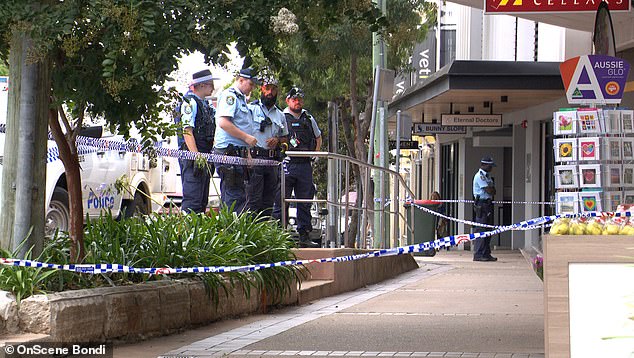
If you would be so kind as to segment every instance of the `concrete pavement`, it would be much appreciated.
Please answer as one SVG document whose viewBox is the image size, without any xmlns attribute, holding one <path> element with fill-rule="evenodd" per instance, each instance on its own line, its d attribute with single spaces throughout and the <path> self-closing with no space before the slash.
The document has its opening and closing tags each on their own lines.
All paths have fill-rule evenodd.
<svg viewBox="0 0 634 358">
<path fill-rule="evenodd" d="M 267 314 L 226 321 L 182 334 L 115 348 L 115 357 L 207 357 L 228 355 L 232 357 L 277 356 L 381 356 L 534 358 L 543 357 L 543 299 L 542 284 L 519 251 L 496 252 L 499 262 L 473 262 L 470 251 L 441 251 L 433 258 L 417 257 L 420 268 L 376 285 L 316 301 L 304 306 L 290 307 Z"/>
</svg>

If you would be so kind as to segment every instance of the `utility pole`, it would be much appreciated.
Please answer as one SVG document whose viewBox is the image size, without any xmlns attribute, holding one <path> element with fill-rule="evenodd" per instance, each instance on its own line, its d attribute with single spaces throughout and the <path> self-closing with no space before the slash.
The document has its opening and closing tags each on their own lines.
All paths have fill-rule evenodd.
<svg viewBox="0 0 634 358">
<path fill-rule="evenodd" d="M 383 210 L 386 191 L 386 177 L 380 172 L 375 171 L 373 175 L 374 181 L 374 193 L 373 198 L 379 198 L 382 200 L 374 201 L 374 209 L 375 209 L 373 230 L 374 244 L 374 248 L 385 248 L 389 247 L 389 241 L 385 235 L 389 232 L 386 218 Z M 369 139 L 375 142 L 373 156 L 375 165 L 388 168 L 388 157 L 387 153 L 389 149 L 387 141 L 386 105 L 384 101 L 378 101 L 377 106 L 376 120 L 374 123 L 374 137 Z M 383 37 L 379 34 L 375 32 L 373 35 L 373 68 L 379 67 L 385 70 L 387 63 L 387 56 L 385 43 Z M 387 0 L 373 0 L 380 10 L 382 15 L 385 16 Z M 378 75 L 374 80 L 378 82 Z"/>
</svg>

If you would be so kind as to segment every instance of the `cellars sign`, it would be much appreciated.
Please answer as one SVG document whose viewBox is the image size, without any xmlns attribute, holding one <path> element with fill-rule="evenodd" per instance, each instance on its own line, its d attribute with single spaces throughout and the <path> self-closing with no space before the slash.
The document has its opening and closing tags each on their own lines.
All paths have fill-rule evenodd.
<svg viewBox="0 0 634 358">
<path fill-rule="evenodd" d="M 485 13 L 490 14 L 536 13 L 576 12 L 596 12 L 602 0 L 485 0 L 484 4 L 485 8 Z M 610 11 L 630 11 L 630 1 L 626 0 L 611 0 L 606 2 Z"/>
</svg>

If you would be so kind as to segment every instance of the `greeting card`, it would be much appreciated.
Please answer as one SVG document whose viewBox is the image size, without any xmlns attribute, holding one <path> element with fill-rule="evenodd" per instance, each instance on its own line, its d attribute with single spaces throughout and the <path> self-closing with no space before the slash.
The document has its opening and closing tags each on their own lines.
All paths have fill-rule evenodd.
<svg viewBox="0 0 634 358">
<path fill-rule="evenodd" d="M 630 161 L 634 160 L 634 138 L 622 138 L 622 159 L 625 161 Z"/>
<path fill-rule="evenodd" d="M 623 166 L 622 181 L 622 185 L 625 186 L 634 186 L 634 165 L 633 165 L 628 164 Z"/>
<path fill-rule="evenodd" d="M 621 165 L 608 165 L 607 168 L 607 185 L 613 187 L 617 187 L 621 186 L 622 182 L 622 169 Z"/>
<path fill-rule="evenodd" d="M 574 165 L 559 165 L 554 167 L 555 171 L 555 186 L 557 189 L 564 188 L 579 188 L 578 179 L 577 167 Z"/>
<path fill-rule="evenodd" d="M 604 133 L 621 133 L 621 110 L 604 110 L 604 123 L 605 127 Z"/>
<path fill-rule="evenodd" d="M 581 188 L 601 188 L 601 172 L 599 164 L 591 164 L 589 165 L 579 165 L 579 180 Z"/>
<path fill-rule="evenodd" d="M 605 141 L 607 147 L 605 153 L 608 155 L 604 155 L 605 159 L 616 160 L 620 160 L 622 159 L 621 154 L 621 139 L 619 138 L 608 138 L 603 140 Z"/>
<path fill-rule="evenodd" d="M 570 138 L 563 139 L 554 139 L 554 147 L 555 161 L 560 162 L 575 162 L 577 159 L 577 138 L 568 139 Z"/>
<path fill-rule="evenodd" d="M 616 211 L 618 206 L 621 205 L 623 198 L 622 193 L 619 191 L 613 191 L 611 192 L 605 192 L 604 196 L 605 200 L 605 206 L 606 210 L 612 211 Z"/>
<path fill-rule="evenodd" d="M 579 201 L 581 212 L 594 211 L 602 211 L 601 201 L 600 196 L 600 192 L 579 192 Z"/>
<path fill-rule="evenodd" d="M 576 133 L 576 129 L 577 113 L 575 109 L 570 109 L 566 110 L 563 110 L 553 113 L 554 131 L 554 135 L 561 135 L 574 134 Z"/>
<path fill-rule="evenodd" d="M 582 161 L 593 160 L 599 160 L 600 148 L 599 146 L 600 142 L 598 137 L 591 137 L 587 138 L 579 138 L 578 141 L 579 151 L 578 160 Z"/>
<path fill-rule="evenodd" d="M 598 111 L 596 108 L 583 108 L 577 110 L 578 130 L 579 133 L 599 133 L 600 129 Z"/>
<path fill-rule="evenodd" d="M 578 209 L 578 195 L 576 192 L 570 193 L 563 192 L 559 193 L 556 193 L 556 204 L 557 214 L 573 214 L 577 213 Z"/>
<path fill-rule="evenodd" d="M 630 110 L 621 110 L 621 129 L 622 133 L 634 133 L 634 111 Z"/>
</svg>

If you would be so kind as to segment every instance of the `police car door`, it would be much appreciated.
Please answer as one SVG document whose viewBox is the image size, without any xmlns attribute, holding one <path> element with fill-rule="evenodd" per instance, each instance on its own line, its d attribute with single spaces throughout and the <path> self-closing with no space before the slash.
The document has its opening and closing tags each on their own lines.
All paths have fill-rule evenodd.
<svg viewBox="0 0 634 358">
<path fill-rule="evenodd" d="M 121 194 L 117 192 L 114 184 L 116 179 L 113 176 L 113 170 L 116 171 L 117 166 L 115 162 L 119 160 L 119 151 L 110 149 L 106 147 L 96 148 L 87 148 L 87 153 L 80 158 L 80 164 L 82 167 L 82 195 L 84 206 L 84 210 L 92 217 L 97 217 L 101 214 L 103 210 L 112 211 L 115 216 L 118 213 L 121 200 Z M 106 134 L 101 137 L 107 140 L 121 140 L 110 134 Z"/>
</svg>

